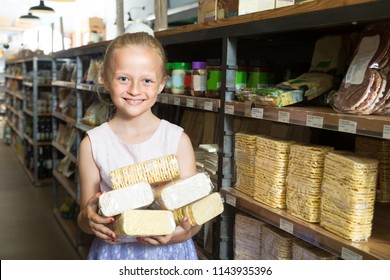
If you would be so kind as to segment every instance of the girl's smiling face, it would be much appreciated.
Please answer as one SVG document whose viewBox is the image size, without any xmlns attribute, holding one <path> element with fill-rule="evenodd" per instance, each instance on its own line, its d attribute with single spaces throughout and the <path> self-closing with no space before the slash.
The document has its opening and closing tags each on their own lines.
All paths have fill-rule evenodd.
<svg viewBox="0 0 390 280">
<path fill-rule="evenodd" d="M 163 63 L 161 59 L 151 48 L 145 47 L 139 47 L 133 46 L 131 47 L 119 48 L 113 51 L 109 65 L 108 78 L 106 86 L 110 93 L 111 98 L 117 109 L 117 114 L 123 114 L 128 117 L 136 117 L 141 115 L 146 112 L 150 112 L 157 99 L 157 95 L 161 92 L 165 84 L 165 80 L 161 70 Z"/>
</svg>

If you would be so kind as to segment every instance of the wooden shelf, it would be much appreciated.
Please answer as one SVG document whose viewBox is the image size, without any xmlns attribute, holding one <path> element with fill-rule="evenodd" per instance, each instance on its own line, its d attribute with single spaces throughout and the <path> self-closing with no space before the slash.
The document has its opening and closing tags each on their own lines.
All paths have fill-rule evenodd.
<svg viewBox="0 0 390 280">
<path fill-rule="evenodd" d="M 280 228 L 286 230 L 286 225 L 288 225 L 288 232 L 310 243 L 334 254 L 342 258 L 349 259 L 390 259 L 390 221 L 389 217 L 390 209 L 390 204 L 376 203 L 375 208 L 372 235 L 367 242 L 352 242 L 336 235 L 330 232 L 316 224 L 306 222 L 290 214 L 285 210 L 272 208 L 266 205 L 256 201 L 252 198 L 233 188 L 222 188 L 220 191 L 224 198 L 226 203 L 261 220 Z"/>
<path fill-rule="evenodd" d="M 75 82 L 65 81 L 52 81 L 51 85 L 53 86 L 64 87 L 74 89 L 76 88 L 76 84 Z"/>
<path fill-rule="evenodd" d="M 52 141 L 52 146 L 62 153 L 64 155 L 68 157 L 71 161 L 75 163 L 77 162 L 77 158 L 71 153 L 70 153 L 66 147 L 60 144 L 55 141 Z"/>
<path fill-rule="evenodd" d="M 51 114 L 55 117 L 73 126 L 76 124 L 76 120 L 75 119 L 65 115 L 55 111 Z"/>
<path fill-rule="evenodd" d="M 220 107 L 221 101 L 218 99 L 198 97 L 187 96 L 183 95 L 176 95 L 172 94 L 160 93 L 156 101 L 163 104 L 167 104 L 189 108 L 204 110 L 209 111 L 218 112 Z"/>
<path fill-rule="evenodd" d="M 61 215 L 60 211 L 57 209 L 53 209 L 53 212 L 55 217 L 64 231 L 66 235 L 74 247 L 78 246 L 77 245 L 77 227 L 75 223 L 71 220 L 65 220 Z"/>
<path fill-rule="evenodd" d="M 340 114 L 327 107 L 315 107 L 311 106 L 299 107 L 273 107 L 269 106 L 265 107 L 256 107 L 250 102 L 240 102 L 226 101 L 225 106 L 225 113 L 231 115 L 261 119 L 298 125 L 337 131 L 388 139 L 390 139 L 390 119 L 388 116 L 365 115 Z"/>
<path fill-rule="evenodd" d="M 64 189 L 68 192 L 71 197 L 79 203 L 77 200 L 76 182 L 70 180 L 54 169 L 53 171 L 53 175 L 58 181 Z"/>
</svg>

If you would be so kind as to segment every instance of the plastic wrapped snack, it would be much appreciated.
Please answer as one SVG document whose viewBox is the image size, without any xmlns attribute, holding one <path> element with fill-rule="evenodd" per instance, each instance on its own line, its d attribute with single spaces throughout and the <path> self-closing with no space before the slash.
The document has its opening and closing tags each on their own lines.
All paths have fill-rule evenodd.
<svg viewBox="0 0 390 280">
<path fill-rule="evenodd" d="M 209 177 L 204 173 L 199 173 L 195 175 L 184 179 L 175 180 L 158 186 L 153 189 L 155 198 L 154 203 L 149 207 L 153 209 L 168 210 L 175 210 L 202 198 L 208 195 L 213 189 L 213 185 Z"/>
<path fill-rule="evenodd" d="M 104 192 L 99 198 L 99 211 L 102 215 L 107 216 L 114 216 L 126 211 L 130 210 L 149 206 L 154 200 L 152 188 L 149 183 L 142 182 L 137 184 L 114 190 L 108 192 Z"/>
<path fill-rule="evenodd" d="M 110 172 L 110 180 L 114 189 L 118 189 L 127 186 L 142 182 L 147 182 L 152 185 L 164 182 L 178 178 L 180 174 L 178 163 L 175 155 L 171 154 L 161 158 L 153 159 L 117 169 Z"/>
</svg>

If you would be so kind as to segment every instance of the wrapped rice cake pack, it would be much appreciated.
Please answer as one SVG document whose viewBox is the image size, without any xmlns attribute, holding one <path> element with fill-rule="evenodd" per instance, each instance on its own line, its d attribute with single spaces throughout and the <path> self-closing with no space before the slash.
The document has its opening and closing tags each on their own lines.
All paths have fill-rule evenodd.
<svg viewBox="0 0 390 280">
<path fill-rule="evenodd" d="M 294 142 L 290 141 L 282 140 L 266 136 L 257 136 L 257 140 L 256 147 L 257 145 L 255 164 L 256 168 L 255 181 L 254 199 L 271 207 L 276 208 L 286 208 L 286 191 L 285 182 L 286 178 L 290 146 Z"/>
<path fill-rule="evenodd" d="M 168 181 L 179 177 L 180 175 L 179 166 L 175 155 L 172 154 L 167 156 L 138 163 L 112 171 L 110 173 L 110 180 L 114 189 L 122 188 L 126 186 L 131 185 L 142 182 L 147 182 L 151 185 Z"/>
<path fill-rule="evenodd" d="M 235 215 L 234 236 L 234 260 L 253 260 L 260 259 L 261 255 L 261 238 L 262 226 L 267 224 L 255 218 L 245 214 L 238 213 Z"/>
<path fill-rule="evenodd" d="M 336 260 L 337 258 L 338 257 L 320 248 L 305 241 L 298 239 L 293 242 L 292 251 L 292 259 L 295 260 Z"/>
<path fill-rule="evenodd" d="M 235 136 L 235 156 L 237 173 L 236 184 L 236 188 L 240 191 L 252 197 L 253 197 L 254 191 L 255 164 L 256 146 L 256 135 L 243 133 L 237 133 Z"/>
<path fill-rule="evenodd" d="M 271 225 L 266 225 L 262 226 L 261 247 L 261 260 L 288 260 L 292 259 L 292 244 L 297 238 L 290 234 L 282 230 Z"/>
<path fill-rule="evenodd" d="M 173 214 L 170 210 L 137 210 L 129 210 L 120 214 L 115 220 L 114 223 L 108 225 L 115 233 L 117 237 L 118 242 L 136 242 L 136 237 L 145 236 L 155 236 L 166 235 L 170 234 L 175 230 L 176 226 Z"/>
<path fill-rule="evenodd" d="M 374 211 L 375 193 L 378 161 L 372 158 L 364 157 L 348 151 L 334 151 L 326 154 L 325 161 L 321 196 L 320 219 L 320 225 L 344 238 L 357 242 L 360 241 L 366 241 L 371 236 L 372 222 Z"/>
<path fill-rule="evenodd" d="M 176 224 L 179 225 L 182 223 L 184 217 L 188 217 L 189 221 L 193 226 L 197 225 L 201 225 L 209 221 L 222 213 L 224 209 L 223 202 L 221 196 L 218 192 L 215 192 L 199 200 L 181 208 L 174 210 L 173 212 Z"/>
<path fill-rule="evenodd" d="M 324 165 L 325 155 L 334 148 L 323 146 L 292 144 L 290 148 L 289 160 L 286 181 L 286 201 L 287 211 L 291 214 L 306 221 L 315 223 L 319 223 L 319 215 L 321 195 L 321 188 Z"/>
<path fill-rule="evenodd" d="M 99 198 L 99 212 L 103 215 L 108 217 L 117 215 L 128 210 L 130 210 L 149 206 L 154 200 L 154 194 L 150 185 L 150 184 L 143 182 L 137 184 L 125 187 L 120 189 L 114 190 L 108 192 L 104 192 Z"/>
<path fill-rule="evenodd" d="M 390 202 L 390 140 L 380 139 L 370 137 L 360 136 L 356 136 L 355 145 L 355 152 L 367 156 L 371 156 L 377 158 L 379 162 L 378 169 L 378 175 L 376 199 L 377 202 Z"/>
<path fill-rule="evenodd" d="M 150 207 L 151 209 L 170 210 L 175 210 L 200 199 L 208 195 L 213 189 L 213 185 L 209 177 L 204 173 L 199 173 L 195 175 L 184 179 L 175 180 L 158 186 L 153 189 L 155 199 L 153 203 Z"/>
</svg>

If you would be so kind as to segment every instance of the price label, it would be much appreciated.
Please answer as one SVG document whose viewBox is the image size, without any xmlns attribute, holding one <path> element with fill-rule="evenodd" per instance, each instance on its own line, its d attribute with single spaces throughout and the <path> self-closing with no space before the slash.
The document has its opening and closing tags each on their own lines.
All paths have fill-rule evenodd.
<svg viewBox="0 0 390 280">
<path fill-rule="evenodd" d="M 228 194 L 226 194 L 225 200 L 226 198 L 226 203 L 232 206 L 236 207 L 236 197 L 232 196 Z"/>
<path fill-rule="evenodd" d="M 205 101 L 204 104 L 204 110 L 213 111 L 213 102 L 207 101 Z"/>
<path fill-rule="evenodd" d="M 290 114 L 289 112 L 279 111 L 278 114 L 278 121 L 280 122 L 289 123 L 290 121 Z"/>
<path fill-rule="evenodd" d="M 161 99 L 161 103 L 168 104 L 168 100 L 169 100 L 167 96 L 163 96 Z"/>
<path fill-rule="evenodd" d="M 281 218 L 280 221 L 280 229 L 284 230 L 289 233 L 292 234 L 293 234 L 293 227 L 294 229 L 293 223 L 287 221 Z"/>
<path fill-rule="evenodd" d="M 383 130 L 383 138 L 388 139 L 390 139 L 390 125 L 384 125 Z"/>
<path fill-rule="evenodd" d="M 338 130 L 342 132 L 351 133 L 356 134 L 357 126 L 357 122 L 341 119 L 339 121 L 339 125 Z"/>
<path fill-rule="evenodd" d="M 230 115 L 234 115 L 235 107 L 232 105 L 225 105 L 225 113 Z"/>
<path fill-rule="evenodd" d="M 174 105 L 179 106 L 180 106 L 180 98 L 179 97 L 175 97 L 174 100 Z"/>
<path fill-rule="evenodd" d="M 263 119 L 264 109 L 262 108 L 252 108 L 251 112 L 251 116 L 252 118 Z"/>
<path fill-rule="evenodd" d="M 319 128 L 323 128 L 323 117 L 310 115 L 307 115 L 307 117 L 306 126 L 311 127 Z"/>
<path fill-rule="evenodd" d="M 194 108 L 195 106 L 195 100 L 190 98 L 189 97 L 186 101 L 186 106 L 189 107 Z"/>
<path fill-rule="evenodd" d="M 344 247 L 342 247 L 341 256 L 342 259 L 347 260 L 362 260 L 363 258 L 362 256 Z"/>
</svg>

